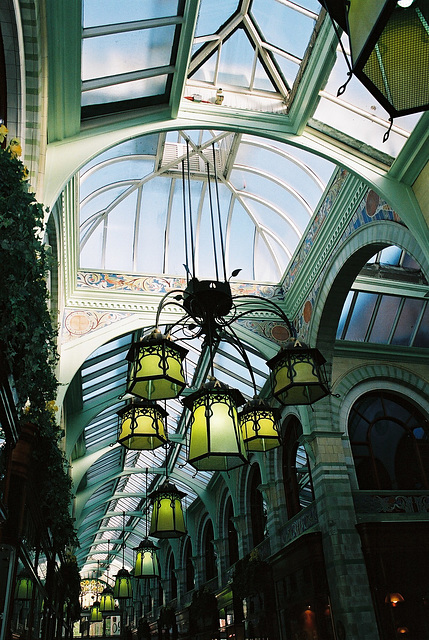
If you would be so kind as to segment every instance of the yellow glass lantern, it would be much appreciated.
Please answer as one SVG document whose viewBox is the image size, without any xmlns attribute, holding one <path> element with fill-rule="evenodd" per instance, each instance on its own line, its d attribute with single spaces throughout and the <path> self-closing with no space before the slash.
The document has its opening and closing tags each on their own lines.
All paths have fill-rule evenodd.
<svg viewBox="0 0 429 640">
<path fill-rule="evenodd" d="M 239 421 L 244 441 L 247 451 L 258 452 L 263 452 L 268 451 L 280 445 L 281 443 L 278 423 L 279 411 L 271 407 L 262 399 L 255 398 L 244 406 L 242 410 L 239 414 Z"/>
<path fill-rule="evenodd" d="M 156 329 L 153 333 L 132 345 L 126 357 L 129 363 L 127 386 L 127 392 L 138 397 L 149 400 L 169 399 L 178 397 L 186 385 L 182 362 L 188 352 L 188 350 L 170 340 Z"/>
<path fill-rule="evenodd" d="M 118 442 L 127 449 L 134 450 L 153 450 L 167 443 L 165 428 L 165 419 L 168 414 L 165 410 L 155 403 L 150 401 L 136 401 L 119 410 L 117 413 L 119 420 L 119 427 Z"/>
<path fill-rule="evenodd" d="M 309 405 L 330 394 L 324 365 L 326 361 L 318 349 L 311 348 L 297 340 L 292 340 L 273 358 L 266 363 L 271 369 L 272 394 L 282 405 Z"/>
<path fill-rule="evenodd" d="M 102 612 L 100 610 L 100 603 L 97 599 L 97 601 L 95 601 L 91 607 L 91 611 L 90 620 L 92 622 L 99 622 L 103 620 Z"/>
<path fill-rule="evenodd" d="M 128 570 L 122 567 L 118 572 L 116 576 L 115 583 L 113 590 L 113 597 L 119 600 L 123 599 L 127 599 L 132 597 L 132 582 L 130 574 Z"/>
<path fill-rule="evenodd" d="M 392 118 L 429 109 L 429 84 L 427 80 L 427 71 L 429 67 L 429 50 L 427 0 L 342 0 L 319 0 L 327 9 L 332 18 L 338 22 L 348 35 L 351 54 L 351 71 L 386 110 Z M 343 86 L 338 92 L 344 91 Z"/>
<path fill-rule="evenodd" d="M 156 551 L 156 545 L 147 537 L 141 541 L 139 545 L 135 550 L 137 552 L 134 573 L 135 578 L 160 578 L 160 566 Z"/>
<path fill-rule="evenodd" d="M 27 571 L 23 571 L 18 575 L 17 579 L 14 596 L 16 600 L 31 600 L 33 592 L 33 588 L 34 584 L 32 579 Z"/>
<path fill-rule="evenodd" d="M 191 412 L 189 451 L 188 462 L 198 470 L 212 471 L 229 471 L 247 462 L 246 450 L 241 430 L 238 423 L 237 406 L 244 404 L 245 400 L 239 391 L 215 380 L 204 385 L 197 391 L 182 399 L 182 402 Z"/>
<path fill-rule="evenodd" d="M 173 538 L 180 537 L 186 533 L 181 500 L 186 494 L 178 490 L 176 486 L 165 479 L 162 485 L 148 496 L 152 500 L 153 506 L 149 535 L 158 538 Z"/>
<path fill-rule="evenodd" d="M 100 612 L 104 615 L 108 615 L 112 614 L 115 610 L 115 601 L 112 588 L 110 586 L 106 586 L 104 590 L 103 590 L 101 594 L 99 608 Z"/>
</svg>

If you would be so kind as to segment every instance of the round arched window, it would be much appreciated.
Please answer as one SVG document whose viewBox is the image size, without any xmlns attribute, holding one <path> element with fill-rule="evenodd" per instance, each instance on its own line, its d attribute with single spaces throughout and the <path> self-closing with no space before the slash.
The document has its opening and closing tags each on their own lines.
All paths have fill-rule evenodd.
<svg viewBox="0 0 429 640">
<path fill-rule="evenodd" d="M 429 459 L 429 430 L 428 421 L 418 409 L 406 399 L 388 392 L 379 391 L 369 393 L 361 397 L 353 406 L 349 418 L 348 429 L 359 487 L 360 489 L 397 490 L 411 490 L 428 489 Z"/>
</svg>

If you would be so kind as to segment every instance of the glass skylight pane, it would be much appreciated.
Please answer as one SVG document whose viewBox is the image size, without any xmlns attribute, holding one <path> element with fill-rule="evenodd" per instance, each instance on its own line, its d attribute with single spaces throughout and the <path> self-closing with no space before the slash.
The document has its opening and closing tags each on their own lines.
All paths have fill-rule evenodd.
<svg viewBox="0 0 429 640">
<path fill-rule="evenodd" d="M 152 172 L 153 168 L 153 160 L 145 160 L 133 158 L 121 160 L 107 164 L 96 169 L 92 172 L 83 177 L 80 183 L 80 196 L 82 200 L 96 190 L 112 183 L 124 180 L 138 180 Z"/>
<path fill-rule="evenodd" d="M 255 75 L 253 83 L 253 88 L 258 90 L 269 91 L 275 91 L 276 89 L 266 71 L 259 60 L 258 60 L 256 64 Z"/>
<path fill-rule="evenodd" d="M 175 24 L 149 29 L 143 29 L 83 39 L 82 44 L 82 81 L 123 74 L 144 69 L 152 69 L 169 65 L 171 54 L 171 48 L 175 30 Z"/>
<path fill-rule="evenodd" d="M 98 104 L 102 104 L 152 96 L 159 96 L 164 94 L 166 90 L 167 75 L 159 75 L 154 77 L 118 84 L 113 84 L 107 87 L 85 91 L 82 94 L 82 106 L 86 106 Z"/>
<path fill-rule="evenodd" d="M 138 272 L 153 273 L 162 273 L 164 268 L 163 260 L 164 256 L 165 240 L 165 234 L 168 206 L 169 190 L 171 182 L 168 178 L 158 178 L 148 182 L 143 186 L 138 237 L 138 244 L 136 254 L 136 269 Z"/>
<path fill-rule="evenodd" d="M 122 0 L 119 2 L 116 0 L 84 0 L 83 5 L 83 23 L 85 28 L 100 25 L 106 25 L 150 19 L 177 15 L 178 5 L 178 0 L 144 0 L 144 2 L 137 2 L 134 0 Z"/>
<path fill-rule="evenodd" d="M 224 42 L 222 47 L 218 78 L 218 83 L 221 87 L 223 84 L 234 85 L 246 88 L 250 86 L 250 81 L 254 56 L 254 50 L 243 29 L 238 29 L 228 40 Z"/>
<path fill-rule="evenodd" d="M 341 314 L 337 330 L 336 338 L 341 340 L 346 318 L 347 318 L 354 293 L 353 291 L 349 291 L 346 298 Z"/>
<path fill-rule="evenodd" d="M 429 348 L 429 306 L 426 302 L 426 308 L 418 330 L 415 338 L 413 344 L 414 347 L 420 347 Z"/>
<path fill-rule="evenodd" d="M 236 10 L 238 6 L 238 0 L 219 0 L 215 3 L 211 0 L 201 0 L 199 13 L 195 35 L 197 37 L 215 33 L 219 28 Z"/>
<path fill-rule="evenodd" d="M 378 295 L 373 293 L 359 292 L 356 299 L 352 314 L 345 337 L 346 340 L 359 341 L 364 341 L 372 315 L 374 310 Z"/>
<path fill-rule="evenodd" d="M 399 265 L 399 262 L 402 252 L 401 248 L 397 246 L 391 246 L 387 247 L 381 251 L 379 260 L 380 264 L 388 265 L 392 265 L 396 266 Z"/>
<path fill-rule="evenodd" d="M 299 63 L 293 61 L 278 54 L 274 54 L 275 59 L 280 68 L 281 72 L 289 87 L 291 88 L 295 80 L 300 67 Z"/>
<path fill-rule="evenodd" d="M 274 0 L 253 0 L 251 8 L 251 13 L 262 32 L 263 37 L 265 41 L 287 52 L 302 58 L 306 48 L 315 24 L 314 20 L 299 12 Z"/>
<path fill-rule="evenodd" d="M 387 295 L 383 295 L 381 301 L 378 311 L 369 339 L 369 341 L 378 343 L 387 344 L 394 323 L 401 299 L 400 297 Z"/>
<path fill-rule="evenodd" d="M 405 300 L 394 334 L 390 343 L 396 345 L 409 346 L 410 344 L 411 338 L 420 315 L 424 301 L 420 299 L 409 298 Z"/>
<path fill-rule="evenodd" d="M 134 191 L 131 195 L 118 203 L 110 213 L 108 219 L 106 249 L 105 264 L 104 268 L 112 270 L 122 270 L 127 272 L 133 270 L 134 223 L 136 216 L 136 209 L 138 192 Z"/>
<path fill-rule="evenodd" d="M 130 186 L 127 185 L 117 187 L 113 186 L 105 191 L 95 195 L 81 205 L 80 214 L 80 221 L 81 225 L 93 215 L 104 211 L 114 200 L 122 195 Z M 88 227 L 86 225 L 83 232 L 85 233 Z"/>
</svg>

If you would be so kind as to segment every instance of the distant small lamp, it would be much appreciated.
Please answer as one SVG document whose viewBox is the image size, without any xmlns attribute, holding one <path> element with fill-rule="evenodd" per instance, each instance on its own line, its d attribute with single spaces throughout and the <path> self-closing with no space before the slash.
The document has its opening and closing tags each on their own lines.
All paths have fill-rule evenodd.
<svg viewBox="0 0 429 640">
<path fill-rule="evenodd" d="M 404 598 L 403 597 L 400 593 L 396 592 L 391 592 L 393 593 L 388 593 L 385 598 L 385 603 L 393 607 L 395 607 L 400 603 L 404 602 Z"/>
<path fill-rule="evenodd" d="M 183 536 L 186 532 L 182 507 L 181 500 L 186 494 L 178 490 L 176 486 L 167 480 L 165 480 L 160 487 L 147 496 L 152 500 L 153 506 L 149 535 L 158 538 L 175 538 Z"/>
<path fill-rule="evenodd" d="M 409 629 L 408 628 L 404 626 L 401 626 L 396 629 L 398 635 L 406 635 L 409 633 Z"/>
<path fill-rule="evenodd" d="M 244 405 L 239 415 L 239 421 L 242 432 L 245 445 L 248 451 L 263 452 L 273 449 L 281 444 L 278 421 L 280 411 L 270 407 L 263 399 L 255 398 Z"/>
<path fill-rule="evenodd" d="M 118 600 L 127 599 L 132 597 L 132 582 L 130 574 L 128 570 L 122 567 L 117 573 L 113 590 L 113 597 Z"/>
<path fill-rule="evenodd" d="M 106 616 L 114 613 L 115 609 L 115 601 L 112 588 L 110 586 L 106 586 L 101 594 L 99 608 L 101 613 Z"/>
<path fill-rule="evenodd" d="M 15 594 L 14 596 L 16 600 L 31 600 L 33 592 L 33 588 L 34 584 L 32 579 L 27 571 L 24 570 L 18 575 L 15 590 Z"/>
<path fill-rule="evenodd" d="M 134 450 L 153 450 L 160 446 L 166 444 L 167 440 L 165 430 L 165 419 L 168 414 L 165 410 L 154 402 L 150 401 L 135 401 L 120 409 L 117 413 L 119 420 L 119 427 L 118 442 L 127 449 Z"/>
<path fill-rule="evenodd" d="M 238 421 L 237 407 L 244 404 L 245 400 L 240 392 L 216 380 L 212 380 L 193 393 L 183 398 L 182 402 L 191 412 L 189 453 L 188 462 L 198 470 L 212 471 L 228 471 L 248 462 L 242 433 Z"/>
<path fill-rule="evenodd" d="M 271 370 L 272 395 L 283 405 L 309 405 L 330 394 L 324 365 L 326 361 L 318 349 L 311 348 L 295 339 L 288 342 L 285 348 L 281 349 L 279 353 L 266 363 Z"/>
<path fill-rule="evenodd" d="M 90 621 L 93 622 L 99 622 L 103 620 L 102 612 L 100 610 L 100 603 L 97 599 L 97 601 L 95 601 L 91 607 Z"/>
<path fill-rule="evenodd" d="M 429 109 L 429 87 L 427 72 L 429 65 L 429 50 L 427 0 L 342 0 L 320 0 L 321 4 L 326 7 L 331 17 L 335 19 L 349 36 L 352 63 L 351 71 L 387 111 L 392 118 Z"/>
<path fill-rule="evenodd" d="M 141 541 L 139 545 L 135 550 L 137 552 L 134 573 L 135 578 L 146 578 L 148 579 L 160 577 L 160 566 L 156 551 L 157 547 L 155 545 L 150 539 L 146 537 Z"/>
<path fill-rule="evenodd" d="M 188 351 L 165 336 L 156 328 L 150 335 L 132 345 L 126 357 L 129 362 L 127 385 L 127 392 L 144 399 L 152 400 L 167 399 L 178 397 L 186 384 L 183 370 L 182 362 Z"/>
</svg>

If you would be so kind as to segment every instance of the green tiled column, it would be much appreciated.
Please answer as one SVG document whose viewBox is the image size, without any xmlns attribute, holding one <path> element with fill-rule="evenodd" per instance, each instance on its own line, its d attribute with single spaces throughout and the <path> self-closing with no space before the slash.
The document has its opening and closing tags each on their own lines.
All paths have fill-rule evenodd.
<svg viewBox="0 0 429 640">
<path fill-rule="evenodd" d="M 326 429 L 320 430 L 320 426 L 326 421 L 326 408 L 315 406 L 314 423 L 318 425 L 318 430 L 306 438 L 308 450 L 312 459 L 312 474 L 318 517 L 323 539 L 324 554 L 333 615 L 340 639 L 344 630 L 346 640 L 378 640 L 379 636 L 370 592 L 368 578 L 361 547 L 360 539 L 355 527 L 356 521 L 342 433 Z"/>
</svg>

